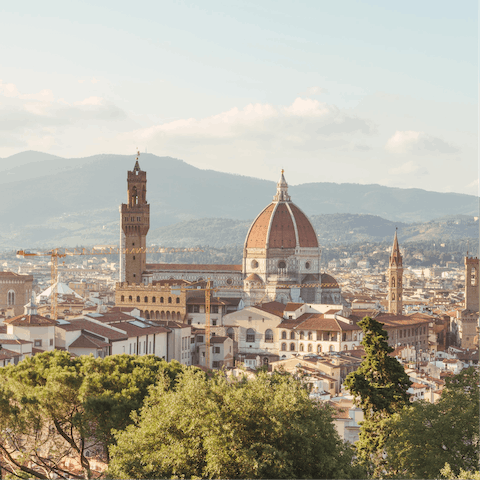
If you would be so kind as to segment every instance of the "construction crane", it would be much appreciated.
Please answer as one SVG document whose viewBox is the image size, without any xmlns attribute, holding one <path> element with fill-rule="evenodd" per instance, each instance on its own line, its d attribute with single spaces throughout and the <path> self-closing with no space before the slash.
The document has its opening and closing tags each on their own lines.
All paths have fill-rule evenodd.
<svg viewBox="0 0 480 480">
<path fill-rule="evenodd" d="M 90 249 L 84 248 L 67 249 L 63 248 L 57 248 L 49 251 L 35 252 L 20 250 L 16 252 L 16 256 L 20 258 L 39 256 L 49 256 L 51 259 L 51 285 L 52 289 L 51 296 L 51 304 L 50 315 L 52 319 L 57 320 L 58 316 L 58 259 L 68 257 L 66 256 L 89 255 L 132 254 L 147 253 L 168 253 L 191 252 L 198 252 L 203 250 L 196 248 L 178 248 L 156 247 L 148 247 L 126 248 L 122 249 L 118 247 L 94 247 Z"/>
</svg>

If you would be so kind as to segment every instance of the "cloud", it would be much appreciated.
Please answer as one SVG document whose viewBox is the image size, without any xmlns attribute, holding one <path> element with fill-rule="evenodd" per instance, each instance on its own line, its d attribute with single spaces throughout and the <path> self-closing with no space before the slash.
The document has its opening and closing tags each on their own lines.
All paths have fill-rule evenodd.
<svg viewBox="0 0 480 480">
<path fill-rule="evenodd" d="M 420 175 L 424 175 L 428 173 L 425 168 L 417 164 L 413 161 L 409 161 L 399 166 L 389 169 L 389 174 L 394 175 L 413 175 L 411 174 Z"/>
<path fill-rule="evenodd" d="M 250 104 L 241 109 L 236 107 L 212 116 L 199 119 L 181 119 L 134 131 L 128 134 L 132 141 L 139 141 L 163 150 L 168 147 L 192 142 L 198 145 L 204 145 L 216 143 L 226 143 L 230 144 L 243 143 L 243 149 L 247 145 L 255 143 L 258 148 L 270 149 L 291 146 L 298 148 L 324 148 L 329 146 L 328 137 L 340 138 L 353 133 L 368 134 L 372 132 L 373 128 L 368 121 L 359 118 L 346 116 L 338 107 L 312 99 L 297 98 L 289 106 L 275 106 L 268 104 Z"/>
<path fill-rule="evenodd" d="M 432 152 L 444 154 L 450 154 L 458 152 L 458 148 L 437 137 L 424 133 L 426 132 L 406 131 L 396 131 L 394 135 L 387 141 L 385 148 L 388 152 L 399 154 L 405 153 L 418 154 L 427 154 Z"/>
<path fill-rule="evenodd" d="M 5 84 L 0 81 L 0 131 L 23 132 L 27 129 L 34 129 L 48 127 L 57 127 L 95 121 L 111 121 L 125 118 L 127 114 L 110 102 L 100 97 L 90 97 L 78 102 L 68 103 L 61 99 L 56 100 L 51 90 L 44 90 L 35 94 L 21 94 L 14 84 Z"/>
</svg>

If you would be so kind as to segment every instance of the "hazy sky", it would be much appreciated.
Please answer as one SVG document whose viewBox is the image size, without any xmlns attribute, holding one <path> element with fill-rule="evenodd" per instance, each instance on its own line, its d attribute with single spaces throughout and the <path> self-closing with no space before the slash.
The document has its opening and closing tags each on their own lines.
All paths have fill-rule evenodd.
<svg viewBox="0 0 480 480">
<path fill-rule="evenodd" d="M 478 73 L 478 1 L 407 0 L 213 1 L 30 1 L 0 3 L 2 57 L 0 73 L 0 158 L 26 150 L 37 150 L 65 157 L 81 157 L 101 153 L 135 154 L 135 149 L 180 158 L 194 166 L 277 180 L 279 169 L 285 167 L 287 182 L 294 184 L 316 181 L 367 183 L 476 194 L 478 189 L 477 128 Z"/>
</svg>

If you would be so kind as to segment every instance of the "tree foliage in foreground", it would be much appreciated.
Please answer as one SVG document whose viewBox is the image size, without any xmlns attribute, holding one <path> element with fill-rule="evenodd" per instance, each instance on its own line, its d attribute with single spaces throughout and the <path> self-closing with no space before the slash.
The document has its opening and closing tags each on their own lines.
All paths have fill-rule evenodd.
<svg viewBox="0 0 480 480">
<path fill-rule="evenodd" d="M 408 391 L 411 382 L 402 365 L 393 357 L 389 355 L 394 349 L 388 345 L 388 334 L 382 327 L 381 322 L 366 316 L 359 324 L 365 334 L 361 343 L 365 350 L 365 355 L 359 368 L 347 376 L 344 385 L 354 397 L 356 404 L 363 409 L 364 416 L 359 435 L 359 440 L 356 444 L 359 459 L 370 475 L 380 475 L 384 468 L 384 447 L 388 434 L 385 425 L 389 417 L 410 403 Z"/>
<path fill-rule="evenodd" d="M 433 478 L 455 476 L 464 477 L 466 471 L 472 473 L 479 470 L 479 453 L 480 449 L 479 438 L 479 391 L 480 377 L 478 372 L 473 366 L 446 380 L 445 388 L 439 401 L 434 404 L 422 401 L 417 401 L 403 411 L 394 415 L 387 424 L 389 435 L 386 442 L 387 462 L 387 470 L 392 476 L 400 478 Z M 442 470 L 446 463 L 450 464 L 448 472 Z"/>
<path fill-rule="evenodd" d="M 2 468 L 9 473 L 30 478 L 51 478 L 54 474 L 61 478 L 89 477 L 93 476 L 87 451 L 98 451 L 104 453 L 104 458 L 108 463 L 108 448 L 114 440 L 111 431 L 124 429 L 131 422 L 130 413 L 140 409 L 150 386 L 161 380 L 167 389 L 172 385 L 176 376 L 184 368 L 177 362 L 168 363 L 154 356 L 142 356 L 118 355 L 95 359 L 91 356 L 72 357 L 68 352 L 50 351 L 28 358 L 16 365 L 0 369 L 0 460 Z M 66 458 L 77 459 L 79 468 L 66 466 Z"/>
<path fill-rule="evenodd" d="M 354 474 L 351 469 L 352 451 L 340 439 L 333 426 L 331 410 L 310 400 L 305 390 L 290 376 L 260 374 L 247 382 L 229 382 L 219 375 L 207 381 L 197 371 L 184 371 L 173 390 L 161 385 L 152 390 L 140 415 L 134 415 L 135 423 L 116 435 L 117 444 L 112 446 L 109 473 L 113 478 L 271 478 L 348 478 Z"/>
</svg>

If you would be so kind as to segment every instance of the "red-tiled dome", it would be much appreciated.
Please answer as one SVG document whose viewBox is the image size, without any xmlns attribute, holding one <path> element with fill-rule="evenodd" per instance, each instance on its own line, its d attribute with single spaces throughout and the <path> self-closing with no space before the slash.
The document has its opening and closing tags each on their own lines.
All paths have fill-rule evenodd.
<svg viewBox="0 0 480 480">
<path fill-rule="evenodd" d="M 277 187 L 277 194 L 274 198 L 274 202 L 269 205 L 260 213 L 251 226 L 247 236 L 245 248 L 294 248 L 298 247 L 313 248 L 319 248 L 316 232 L 305 214 L 295 205 L 291 201 L 287 191 L 288 186 L 285 180 L 282 171 L 282 175 Z"/>
<path fill-rule="evenodd" d="M 331 276 L 325 273 L 322 273 L 320 277 L 322 288 L 339 288 L 338 282 Z"/>
</svg>

